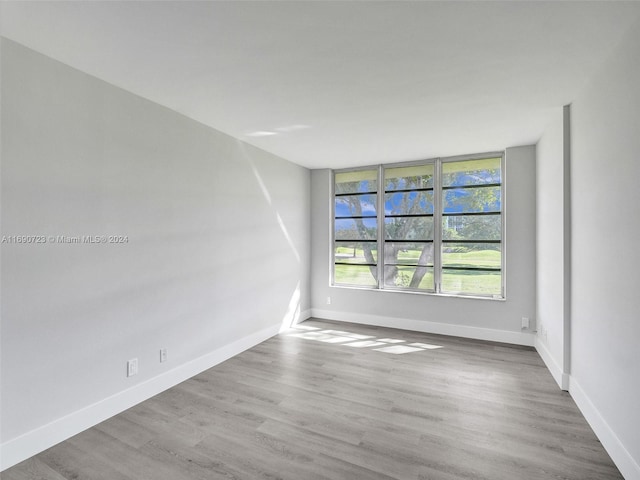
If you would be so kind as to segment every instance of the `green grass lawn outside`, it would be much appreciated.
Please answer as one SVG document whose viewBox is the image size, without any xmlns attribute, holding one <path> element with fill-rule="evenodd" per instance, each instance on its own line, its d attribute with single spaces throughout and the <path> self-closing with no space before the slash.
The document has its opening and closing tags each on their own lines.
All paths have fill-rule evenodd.
<svg viewBox="0 0 640 480">
<path fill-rule="evenodd" d="M 450 270 L 444 269 L 442 276 L 442 293 L 455 293 L 485 295 L 501 295 L 501 272 L 457 270 Z M 335 283 L 359 286 L 376 286 L 377 283 L 368 266 L 358 265 L 366 262 L 362 249 L 356 249 L 354 257 L 354 248 L 338 247 L 336 251 L 336 260 L 350 263 L 353 265 L 335 265 L 334 276 Z M 501 268 L 501 252 L 493 250 L 468 251 L 444 252 L 442 256 L 443 266 L 451 267 Z M 416 267 L 408 265 L 398 267 L 399 272 L 395 280 L 395 285 L 386 285 L 390 287 L 408 287 Z M 399 252 L 398 263 L 405 264 L 415 263 L 420 255 L 420 250 L 408 250 Z M 429 292 L 434 290 L 434 281 L 432 268 L 423 278 L 418 288 Z M 376 251 L 373 257 L 377 257 Z"/>
<path fill-rule="evenodd" d="M 501 264 L 501 252 L 494 250 L 471 250 L 473 251 L 461 252 L 443 252 L 442 257 L 443 266 L 458 267 L 500 268 Z"/>
</svg>

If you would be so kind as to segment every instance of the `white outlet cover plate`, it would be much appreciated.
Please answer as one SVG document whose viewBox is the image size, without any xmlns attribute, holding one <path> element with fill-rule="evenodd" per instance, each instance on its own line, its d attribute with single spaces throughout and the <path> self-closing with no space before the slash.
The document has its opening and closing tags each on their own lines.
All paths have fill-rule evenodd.
<svg viewBox="0 0 640 480">
<path fill-rule="evenodd" d="M 138 372 L 138 360 L 139 359 L 135 358 L 130 360 L 127 363 L 127 376 L 130 377 L 136 375 Z"/>
</svg>

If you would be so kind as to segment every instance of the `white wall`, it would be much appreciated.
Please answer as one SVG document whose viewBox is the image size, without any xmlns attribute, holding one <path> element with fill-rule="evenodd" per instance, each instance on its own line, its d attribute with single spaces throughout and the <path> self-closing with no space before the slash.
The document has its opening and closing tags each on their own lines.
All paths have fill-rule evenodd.
<svg viewBox="0 0 640 480">
<path fill-rule="evenodd" d="M 334 287 L 329 284 L 331 257 L 330 231 L 331 225 L 331 170 L 313 170 L 311 175 L 312 233 L 312 314 L 317 317 L 387 326 L 533 345 L 533 335 L 521 332 L 521 317 L 535 319 L 535 146 L 507 148 L 505 184 L 507 237 L 506 242 L 506 301 L 486 300 Z M 331 305 L 326 304 L 327 297 L 331 297 Z"/>
<path fill-rule="evenodd" d="M 638 273 L 640 269 L 640 97 L 640 22 L 625 35 L 620 46 L 596 76 L 592 78 L 587 89 L 572 103 L 571 145 L 572 199 L 572 324 L 571 393 L 627 480 L 640 479 L 640 332 Z"/>
<path fill-rule="evenodd" d="M 309 171 L 234 139 L 18 45 L 2 39 L 2 158 L 1 181 L 2 235 L 127 235 L 126 244 L 2 244 L 2 307 L 1 311 L 2 469 L 29 455 L 276 333 L 282 322 L 309 312 Z M 138 357 L 141 373 L 128 379 L 125 374 L 127 359 Z M 168 363 L 159 363 L 159 348 L 168 348 Z"/>
<path fill-rule="evenodd" d="M 569 247 L 570 207 L 568 199 L 568 168 L 569 157 L 565 149 L 568 144 L 568 122 L 569 108 L 556 108 L 536 150 L 536 183 L 537 187 L 536 204 L 536 270 L 537 274 L 536 285 L 537 335 L 536 347 L 557 382 L 563 389 L 568 390 L 569 366 L 568 324 L 570 320 L 568 311 L 570 276 L 570 268 L 567 264 L 570 260 L 570 251 Z"/>
</svg>

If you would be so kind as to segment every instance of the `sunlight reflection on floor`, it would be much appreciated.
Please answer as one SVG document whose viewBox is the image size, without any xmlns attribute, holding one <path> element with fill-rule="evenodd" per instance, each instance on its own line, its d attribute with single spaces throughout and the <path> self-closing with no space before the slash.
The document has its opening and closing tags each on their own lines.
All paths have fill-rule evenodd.
<svg viewBox="0 0 640 480">
<path fill-rule="evenodd" d="M 372 336 L 357 334 L 348 331 L 321 329 L 322 328 L 303 325 L 296 325 L 291 328 L 296 332 L 285 334 L 288 336 L 334 344 L 340 344 L 346 346 L 358 348 L 375 347 L 382 347 L 380 348 L 373 348 L 373 350 L 397 355 L 428 350 L 443 348 L 442 346 L 423 343 L 414 343 L 406 344 L 406 340 L 391 338 L 384 338 L 378 339 Z M 405 345 L 398 345 L 401 343 L 405 343 Z"/>
</svg>

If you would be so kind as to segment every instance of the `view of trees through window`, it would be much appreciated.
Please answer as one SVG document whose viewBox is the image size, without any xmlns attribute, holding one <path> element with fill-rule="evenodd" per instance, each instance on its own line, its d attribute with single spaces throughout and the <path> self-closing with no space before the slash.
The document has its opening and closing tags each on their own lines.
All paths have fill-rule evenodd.
<svg viewBox="0 0 640 480">
<path fill-rule="evenodd" d="M 438 160 L 405 166 L 388 166 L 334 173 L 334 284 L 367 287 L 469 295 L 502 296 L 502 186 L 501 155 L 488 158 L 447 161 Z"/>
</svg>

